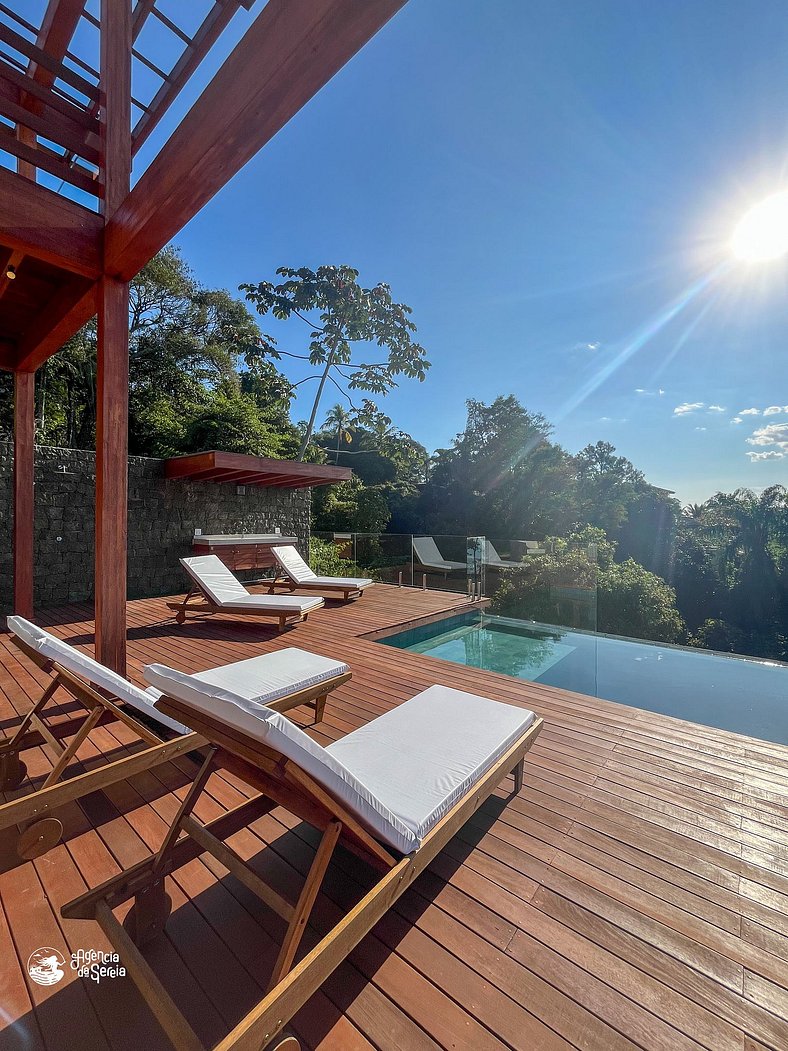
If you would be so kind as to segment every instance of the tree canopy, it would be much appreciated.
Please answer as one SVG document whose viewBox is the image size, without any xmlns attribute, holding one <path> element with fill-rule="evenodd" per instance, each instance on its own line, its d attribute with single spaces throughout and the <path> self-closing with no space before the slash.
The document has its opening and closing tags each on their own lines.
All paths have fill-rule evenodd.
<svg viewBox="0 0 788 1051">
<path fill-rule="evenodd" d="M 425 350 L 411 338 L 417 328 L 411 319 L 411 307 L 394 300 L 388 285 L 382 282 L 370 288 L 358 284 L 359 271 L 347 266 L 321 266 L 315 271 L 308 268 L 279 268 L 276 273 L 286 280 L 279 282 L 244 283 L 240 287 L 262 316 L 270 313 L 279 320 L 298 319 L 310 329 L 307 355 L 296 355 L 279 350 L 271 337 L 263 337 L 259 344 L 263 353 L 279 360 L 284 354 L 305 360 L 319 371 L 300 383 L 317 380 L 318 385 L 299 450 L 299 460 L 304 458 L 315 427 L 318 411 L 326 384 L 330 382 L 353 404 L 347 390 L 358 390 L 384 395 L 397 385 L 397 377 L 401 375 L 423 381 L 430 366 Z M 364 360 L 352 361 L 355 350 L 363 354 Z"/>
</svg>

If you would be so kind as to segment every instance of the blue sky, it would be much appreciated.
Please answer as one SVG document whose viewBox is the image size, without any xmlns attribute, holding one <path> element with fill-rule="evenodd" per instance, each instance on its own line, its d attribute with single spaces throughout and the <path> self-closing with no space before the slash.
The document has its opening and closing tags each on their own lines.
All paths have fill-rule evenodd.
<svg viewBox="0 0 788 1051">
<path fill-rule="evenodd" d="M 398 424 L 432 449 L 447 444 L 464 423 L 464 400 L 512 393 L 554 422 L 556 438 L 571 452 L 599 438 L 611 441 L 655 483 L 675 490 L 685 502 L 742 485 L 760 487 L 788 480 L 788 262 L 749 266 L 731 263 L 728 242 L 736 221 L 753 202 L 788 186 L 788 13 L 783 0 L 661 0 L 660 4 L 626 0 L 413 0 L 186 228 L 176 241 L 204 284 L 235 289 L 240 282 L 270 278 L 278 265 L 352 264 L 366 283 L 388 281 L 396 297 L 410 304 L 433 366 L 424 384 L 409 382 L 379 404 Z M 300 329 L 266 320 L 261 323 L 289 350 L 303 347 Z M 245 27 L 242 13 L 225 44 Z M 296 416 L 307 415 L 306 395 L 297 403 Z"/>
</svg>

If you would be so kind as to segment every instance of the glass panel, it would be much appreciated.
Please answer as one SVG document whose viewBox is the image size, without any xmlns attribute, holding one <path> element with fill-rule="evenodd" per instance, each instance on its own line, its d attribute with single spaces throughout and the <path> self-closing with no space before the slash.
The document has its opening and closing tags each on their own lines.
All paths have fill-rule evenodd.
<svg viewBox="0 0 788 1051">
<path fill-rule="evenodd" d="M 516 540 L 493 537 L 485 540 L 485 563 L 486 595 L 492 599 L 489 609 L 492 614 L 587 631 L 597 631 L 597 553 L 595 544 L 572 545 L 565 541 Z"/>
</svg>

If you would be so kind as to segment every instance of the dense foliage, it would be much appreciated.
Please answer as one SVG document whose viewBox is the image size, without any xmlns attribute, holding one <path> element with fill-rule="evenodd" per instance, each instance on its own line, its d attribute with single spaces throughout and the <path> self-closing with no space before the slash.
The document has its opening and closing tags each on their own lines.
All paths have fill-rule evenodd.
<svg viewBox="0 0 788 1051">
<path fill-rule="evenodd" d="M 546 553 L 528 558 L 521 568 L 509 571 L 494 596 L 490 612 L 507 616 L 525 617 L 547 623 L 596 630 L 611 634 L 671 642 L 681 641 L 684 636 L 684 623 L 676 605 L 676 591 L 661 578 L 630 558 L 615 562 L 616 545 L 608 540 L 603 529 L 590 527 L 564 538 L 549 538 L 545 541 Z"/>
<path fill-rule="evenodd" d="M 176 250 L 167 248 L 132 281 L 130 319 L 130 453 L 157 456 L 216 449 L 340 464 L 354 468 L 352 482 L 314 490 L 314 528 L 331 532 L 380 532 L 485 535 L 497 543 L 516 538 L 542 540 L 547 553 L 529 558 L 522 568 L 501 573 L 494 607 L 501 613 L 655 639 L 788 660 L 788 491 L 779 485 L 757 494 L 743 489 L 682 509 L 670 492 L 651 486 L 640 471 L 608 443 L 600 441 L 572 454 L 555 442 L 548 419 L 523 407 L 512 394 L 489 403 L 468 400 L 466 425 L 449 446 L 430 456 L 422 444 L 395 426 L 372 400 L 352 401 L 356 391 L 382 397 L 402 378 L 424 379 L 429 366 L 407 306 L 396 302 L 386 284 L 363 287 L 351 267 L 280 269 L 280 281 L 243 285 L 248 303 L 285 324 L 309 326 L 305 355 L 288 354 L 260 330 L 246 303 L 226 291 L 202 288 Z M 90 323 L 38 372 L 36 386 L 37 442 L 87 448 L 94 445 L 96 416 L 96 331 Z M 279 370 L 289 358 L 309 360 L 317 386 L 308 421 L 291 420 L 291 405 L 297 384 Z M 0 374 L 0 437 L 11 436 L 13 418 L 11 377 Z M 312 553 L 324 572 L 340 572 L 336 551 L 317 545 Z M 321 400 L 328 386 L 344 400 L 328 408 L 318 428 Z"/>
</svg>

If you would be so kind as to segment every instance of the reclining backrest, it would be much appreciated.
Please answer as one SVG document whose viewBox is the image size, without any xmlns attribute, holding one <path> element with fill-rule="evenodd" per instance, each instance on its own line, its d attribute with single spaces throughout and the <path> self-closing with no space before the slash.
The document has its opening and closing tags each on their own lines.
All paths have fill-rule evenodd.
<svg viewBox="0 0 788 1051">
<path fill-rule="evenodd" d="M 284 572 L 296 583 L 309 581 L 317 579 L 316 575 L 300 555 L 293 545 L 271 547 L 272 554 Z"/>
<path fill-rule="evenodd" d="M 249 595 L 248 591 L 223 562 L 214 554 L 180 559 L 181 564 L 189 575 L 210 598 L 214 602 L 219 605 L 225 602 L 232 602 Z"/>
<path fill-rule="evenodd" d="M 413 537 L 412 543 L 415 552 L 422 563 L 427 564 L 439 564 L 445 561 L 439 550 L 433 537 L 429 536 L 422 537 Z"/>
<path fill-rule="evenodd" d="M 488 538 L 485 542 L 486 546 L 485 560 L 488 562 L 500 562 L 501 559 L 497 551 L 491 541 Z"/>
<path fill-rule="evenodd" d="M 159 664 L 144 667 L 144 679 L 164 694 L 181 701 L 191 709 L 227 726 L 281 754 L 295 763 L 374 832 L 376 836 L 403 853 L 409 853 L 419 845 L 414 833 L 400 820 L 362 783 L 340 762 L 282 714 L 221 687 L 205 683 L 194 677 Z"/>
<path fill-rule="evenodd" d="M 113 698 L 117 698 L 144 712 L 161 723 L 180 733 L 184 733 L 184 727 L 179 723 L 156 711 L 153 698 L 118 674 L 74 647 L 66 643 L 34 624 L 18 616 L 9 616 L 7 620 L 8 629 L 31 649 L 81 678 L 96 688 L 102 689 Z"/>
</svg>

